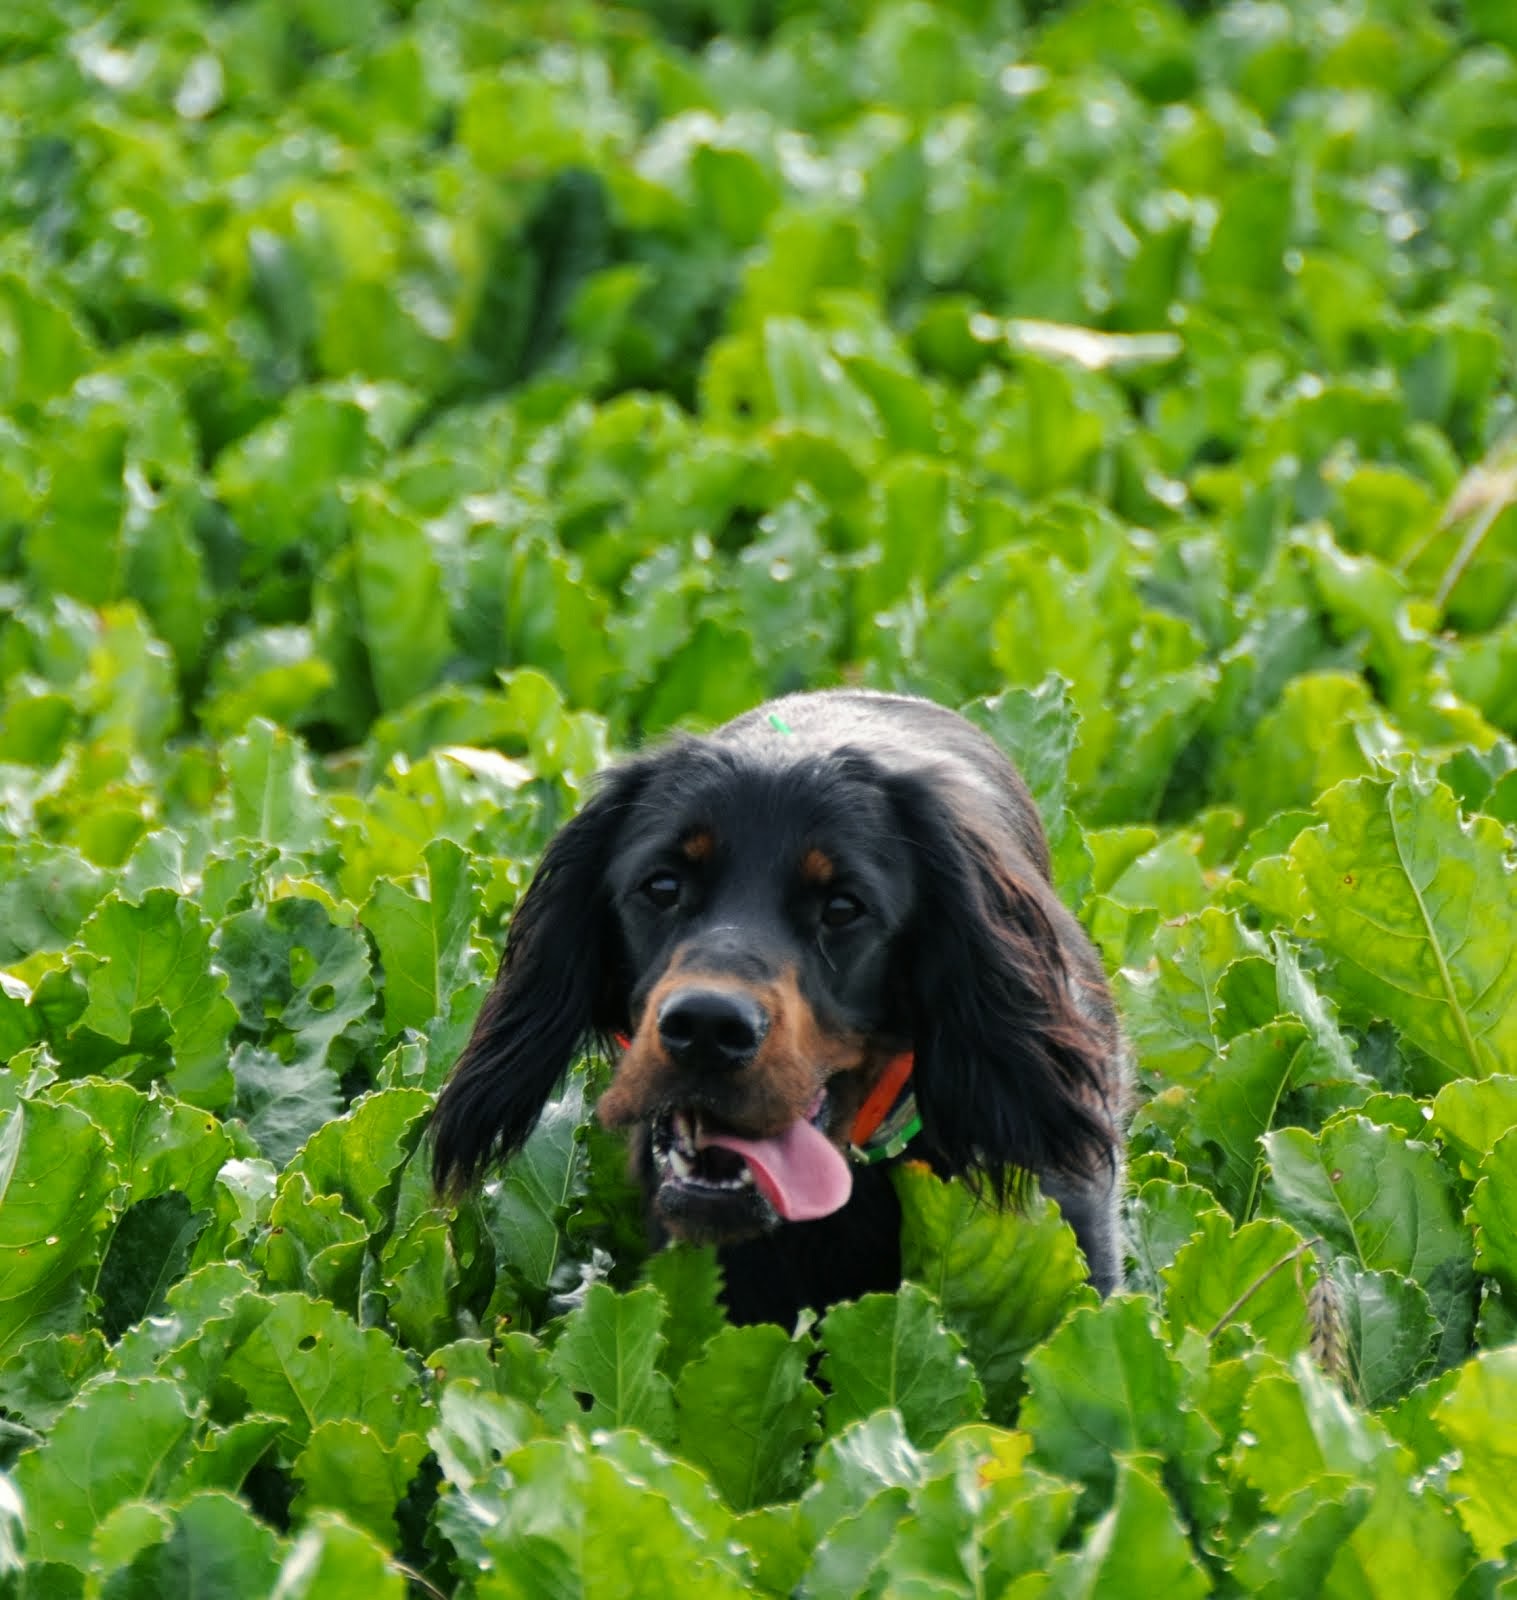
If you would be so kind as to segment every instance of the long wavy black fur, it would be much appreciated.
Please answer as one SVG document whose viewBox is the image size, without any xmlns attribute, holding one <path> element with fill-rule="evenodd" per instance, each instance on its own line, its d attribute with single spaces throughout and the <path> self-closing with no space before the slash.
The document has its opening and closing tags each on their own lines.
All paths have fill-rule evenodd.
<svg viewBox="0 0 1517 1600">
<path fill-rule="evenodd" d="M 479 1013 L 469 1042 L 439 1098 L 432 1123 L 434 1180 L 440 1192 L 462 1192 L 490 1162 L 513 1153 L 526 1139 L 585 1037 L 619 1028 L 625 987 L 618 968 L 620 954 L 606 897 L 607 866 L 619 826 L 644 782 L 645 764 L 632 763 L 611 771 L 594 797 L 551 841 L 532 881 L 513 915 L 500 972 Z"/>
<path fill-rule="evenodd" d="M 1066 915 L 1040 871 L 1013 839 L 996 844 L 997 819 L 963 815 L 966 798 L 915 774 L 887 779 L 903 828 L 917 855 L 918 899 L 913 936 L 906 941 L 899 977 L 901 990 L 911 996 L 916 1093 L 926 1138 L 948 1170 L 1004 1205 L 1023 1200 L 1031 1173 L 1097 1177 L 1118 1159 L 1120 1107 L 1111 1103 L 1111 1062 L 1119 1048 L 1115 1020 L 1103 995 L 1067 958 L 1057 927 Z"/>
</svg>

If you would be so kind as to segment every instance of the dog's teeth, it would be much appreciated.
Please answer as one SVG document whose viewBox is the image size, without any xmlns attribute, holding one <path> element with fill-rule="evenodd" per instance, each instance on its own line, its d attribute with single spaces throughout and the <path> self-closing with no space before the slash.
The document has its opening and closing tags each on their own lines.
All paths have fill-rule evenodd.
<svg viewBox="0 0 1517 1600">
<path fill-rule="evenodd" d="M 682 1179 L 689 1179 L 694 1172 L 693 1164 L 677 1146 L 668 1151 L 668 1159 L 669 1165 L 675 1175 Z"/>
<path fill-rule="evenodd" d="M 672 1129 L 675 1142 L 688 1153 L 693 1152 L 695 1141 L 695 1130 L 692 1118 L 686 1111 L 676 1111 L 672 1118 Z"/>
</svg>

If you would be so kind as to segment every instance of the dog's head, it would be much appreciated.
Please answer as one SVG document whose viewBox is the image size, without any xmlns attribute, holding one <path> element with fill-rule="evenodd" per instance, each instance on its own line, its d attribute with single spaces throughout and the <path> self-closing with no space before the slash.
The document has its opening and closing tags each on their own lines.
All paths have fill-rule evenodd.
<svg viewBox="0 0 1517 1600">
<path fill-rule="evenodd" d="M 721 1242 L 837 1210 L 850 1196 L 848 1148 L 862 1106 L 891 1064 L 914 1051 L 913 1083 L 927 1147 L 945 1170 L 969 1173 L 1004 1196 L 1026 1171 L 1088 1170 L 1113 1140 L 1101 1097 L 1110 1018 L 1081 1000 L 1082 980 L 1065 958 L 1056 901 L 1016 837 L 1033 819 L 1007 819 L 949 769 L 893 772 L 861 749 L 764 757 L 722 741 L 685 741 L 613 770 L 581 814 L 555 837 L 513 920 L 501 973 L 435 1113 L 435 1167 L 440 1186 L 460 1183 L 522 1143 L 580 1043 L 597 1036 L 616 1053 L 615 1073 L 597 1108 L 603 1123 L 636 1129 L 635 1156 L 657 1220 L 673 1236 Z"/>
</svg>

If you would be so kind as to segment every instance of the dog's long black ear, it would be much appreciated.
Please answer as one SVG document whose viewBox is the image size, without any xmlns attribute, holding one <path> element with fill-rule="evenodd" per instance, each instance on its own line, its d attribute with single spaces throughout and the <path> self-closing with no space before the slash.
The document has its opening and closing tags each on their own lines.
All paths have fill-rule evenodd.
<svg viewBox="0 0 1517 1600">
<path fill-rule="evenodd" d="M 925 1133 L 951 1171 L 987 1188 L 1002 1203 L 1022 1198 L 1029 1173 L 1091 1177 L 1114 1168 L 1122 1110 L 1121 1043 L 1094 952 L 1014 835 L 973 796 L 908 774 L 890 781 L 905 836 L 917 855 L 916 921 L 903 950 L 900 991 L 910 995 L 916 1059 L 915 1090 Z"/>
<path fill-rule="evenodd" d="M 434 1182 L 440 1192 L 458 1191 L 472 1181 L 491 1160 L 510 1154 L 525 1141 L 585 1036 L 623 1026 L 618 944 L 606 887 L 606 872 L 617 831 L 645 780 L 646 766 L 632 762 L 609 773 L 593 798 L 551 841 L 532 881 L 513 914 L 499 974 L 480 1011 L 470 1039 L 440 1095 L 431 1124 Z"/>
</svg>

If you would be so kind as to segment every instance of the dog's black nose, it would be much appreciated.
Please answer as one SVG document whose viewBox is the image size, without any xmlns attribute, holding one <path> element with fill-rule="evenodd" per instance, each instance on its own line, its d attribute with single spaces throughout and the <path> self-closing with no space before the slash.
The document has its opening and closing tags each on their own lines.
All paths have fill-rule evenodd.
<svg viewBox="0 0 1517 1600">
<path fill-rule="evenodd" d="M 769 1019 L 757 1000 L 742 991 L 691 988 L 676 991 L 665 999 L 657 1015 L 659 1037 L 666 1051 L 678 1064 L 727 1070 L 744 1066 L 754 1057 L 768 1030 Z"/>
</svg>

